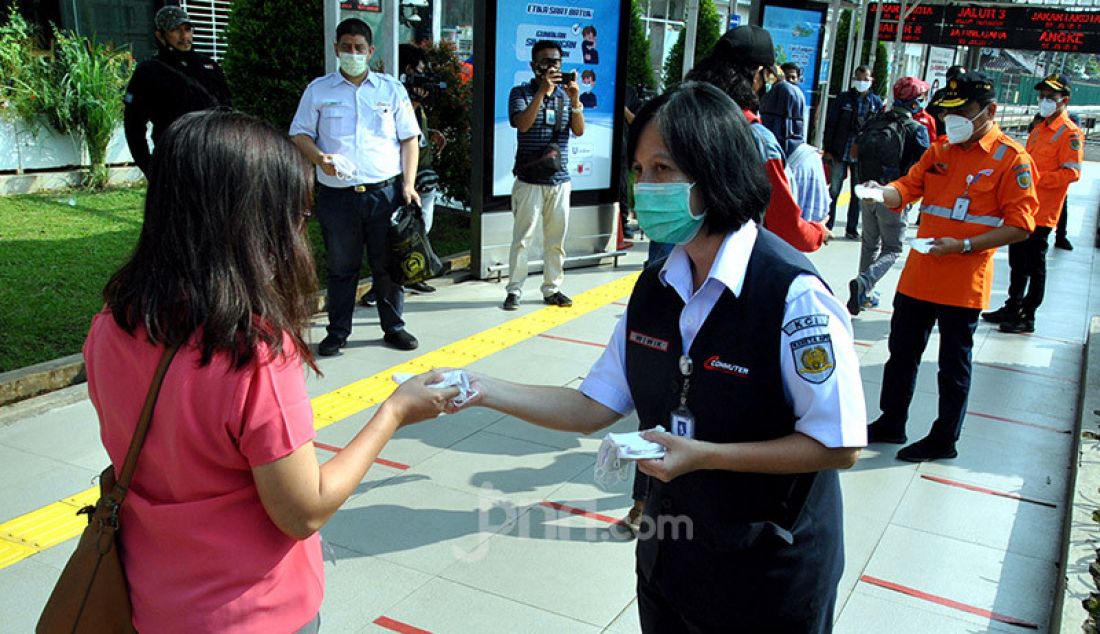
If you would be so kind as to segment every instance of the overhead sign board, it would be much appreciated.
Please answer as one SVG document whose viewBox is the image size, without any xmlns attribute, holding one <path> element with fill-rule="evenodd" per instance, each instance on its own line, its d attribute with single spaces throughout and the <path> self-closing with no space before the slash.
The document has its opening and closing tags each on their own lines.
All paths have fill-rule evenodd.
<svg viewBox="0 0 1100 634">
<path fill-rule="evenodd" d="M 1028 7 L 953 6 L 934 5 L 918 5 L 905 20 L 902 41 L 951 47 L 964 46 L 976 46 L 1031 50 L 1047 50 L 1083 53 L 1100 53 L 1100 12 L 1090 12 Z M 879 21 L 878 40 L 897 41 L 897 21 L 900 8 L 899 3 L 882 3 L 882 15 Z M 874 23 L 880 4 L 874 2 L 868 9 L 868 24 Z M 866 34 L 869 39 L 873 29 L 869 29 Z"/>
</svg>

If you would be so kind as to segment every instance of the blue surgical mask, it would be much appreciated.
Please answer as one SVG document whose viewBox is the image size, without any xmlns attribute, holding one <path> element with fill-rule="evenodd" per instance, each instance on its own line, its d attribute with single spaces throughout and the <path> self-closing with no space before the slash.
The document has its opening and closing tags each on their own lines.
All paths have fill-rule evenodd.
<svg viewBox="0 0 1100 634">
<path fill-rule="evenodd" d="M 634 183 L 634 207 L 640 226 L 651 239 L 657 242 L 673 244 L 687 244 L 698 234 L 706 214 L 692 214 L 690 202 L 693 183 L 677 182 L 668 183 Z"/>
</svg>

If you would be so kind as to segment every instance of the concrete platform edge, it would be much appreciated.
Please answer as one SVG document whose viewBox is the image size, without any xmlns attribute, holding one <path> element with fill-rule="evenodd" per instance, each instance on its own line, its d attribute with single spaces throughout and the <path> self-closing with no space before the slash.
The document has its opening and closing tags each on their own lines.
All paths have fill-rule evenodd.
<svg viewBox="0 0 1100 634">
<path fill-rule="evenodd" d="M 1082 367 L 1082 387 L 1074 433 L 1074 446 L 1068 497 L 1071 501 L 1066 510 L 1062 542 L 1063 573 L 1060 577 L 1053 610 L 1050 631 L 1066 634 L 1086 631 L 1084 625 L 1091 616 L 1082 603 L 1098 588 L 1090 572 L 1090 565 L 1097 560 L 1097 548 L 1100 544 L 1100 524 L 1092 517 L 1100 508 L 1100 316 L 1092 316 L 1084 352 L 1085 358 Z"/>
</svg>

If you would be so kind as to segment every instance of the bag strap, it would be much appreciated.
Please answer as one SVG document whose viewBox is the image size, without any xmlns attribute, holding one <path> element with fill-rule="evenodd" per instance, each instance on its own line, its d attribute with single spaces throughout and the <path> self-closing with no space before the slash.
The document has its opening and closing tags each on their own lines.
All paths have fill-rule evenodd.
<svg viewBox="0 0 1100 634">
<path fill-rule="evenodd" d="M 212 102 L 212 108 L 216 108 L 221 105 L 220 100 L 211 93 L 202 83 L 165 61 L 156 57 L 152 60 L 184 80 L 187 85 L 197 89 L 207 98 Z"/>
<path fill-rule="evenodd" d="M 162 384 L 169 367 L 179 348 L 178 344 L 165 349 L 154 375 L 141 412 L 138 423 L 115 487 L 117 494 L 116 505 L 121 505 L 129 488 L 136 467 L 137 461 L 145 440 Z"/>
</svg>

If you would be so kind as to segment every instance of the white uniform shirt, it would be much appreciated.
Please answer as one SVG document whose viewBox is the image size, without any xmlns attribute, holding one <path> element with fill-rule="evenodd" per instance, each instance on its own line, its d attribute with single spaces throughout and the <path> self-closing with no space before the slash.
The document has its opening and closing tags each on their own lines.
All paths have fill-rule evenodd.
<svg viewBox="0 0 1100 634">
<path fill-rule="evenodd" d="M 357 169 L 352 180 L 346 181 L 324 174 L 320 167 L 316 168 L 319 182 L 330 187 L 343 188 L 354 185 L 383 181 L 402 173 L 400 141 L 416 137 L 421 133 L 411 102 L 403 85 L 391 76 L 373 72 L 358 86 L 349 81 L 339 71 L 316 79 L 306 88 L 290 127 L 289 136 L 305 135 L 311 138 L 323 153 L 344 155 L 354 163 Z"/>
<path fill-rule="evenodd" d="M 866 410 L 858 360 L 854 348 L 850 319 L 845 308 L 815 275 L 802 274 L 793 280 L 787 293 L 779 353 L 785 396 L 796 417 L 795 430 L 815 439 L 828 448 L 866 446 Z M 685 350 L 689 350 L 703 324 L 727 287 L 736 297 L 740 295 L 749 258 L 758 234 L 757 224 L 750 222 L 724 240 L 704 284 L 693 295 L 691 266 L 687 253 L 679 246 L 673 250 L 659 274 L 662 283 L 673 288 L 685 303 L 679 319 L 680 334 Z M 593 366 L 580 388 L 582 393 L 623 415 L 630 414 L 634 406 L 627 381 L 625 357 L 626 315 L 619 320 L 606 350 Z M 833 371 L 821 381 L 821 374 L 806 366 L 802 355 L 810 341 L 822 341 L 821 336 L 831 340 Z"/>
</svg>

